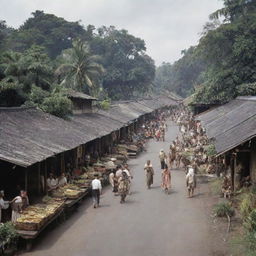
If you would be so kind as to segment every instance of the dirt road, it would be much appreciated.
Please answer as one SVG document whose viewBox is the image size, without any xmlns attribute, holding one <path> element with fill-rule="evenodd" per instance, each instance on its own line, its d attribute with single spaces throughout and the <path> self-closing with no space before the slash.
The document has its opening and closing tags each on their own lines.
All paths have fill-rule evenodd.
<svg viewBox="0 0 256 256">
<path fill-rule="evenodd" d="M 23 255 L 42 256 L 120 256 L 203 256 L 211 255 L 210 250 L 208 220 L 200 196 L 200 185 L 197 191 L 198 195 L 189 200 L 186 196 L 184 172 L 179 170 L 172 170 L 172 187 L 170 195 L 164 194 L 160 187 L 160 166 L 158 158 L 158 153 L 162 147 L 167 153 L 170 141 L 176 137 L 178 130 L 176 126 L 170 123 L 166 138 L 166 142 L 159 142 L 151 141 L 148 143 L 147 152 L 143 153 L 136 159 L 130 160 L 129 164 L 134 176 L 132 187 L 132 195 L 128 196 L 126 204 L 120 204 L 120 199 L 112 194 L 110 187 L 106 188 L 101 199 L 101 207 L 97 209 L 93 209 L 91 200 L 86 200 L 70 218 L 52 231 L 45 234 L 38 240 L 31 252 Z M 151 159 L 155 170 L 155 178 L 152 190 L 147 190 L 145 184 L 145 178 L 143 167 L 147 159 Z"/>
</svg>

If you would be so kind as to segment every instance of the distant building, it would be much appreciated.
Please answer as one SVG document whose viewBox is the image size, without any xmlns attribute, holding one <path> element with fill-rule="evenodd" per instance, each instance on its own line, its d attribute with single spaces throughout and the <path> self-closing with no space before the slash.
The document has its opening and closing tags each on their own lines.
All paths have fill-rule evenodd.
<svg viewBox="0 0 256 256">
<path fill-rule="evenodd" d="M 68 98 L 72 101 L 73 109 L 73 114 L 92 113 L 93 109 L 92 105 L 93 101 L 97 100 L 97 99 L 86 94 L 72 90 L 69 90 L 68 94 Z"/>
</svg>

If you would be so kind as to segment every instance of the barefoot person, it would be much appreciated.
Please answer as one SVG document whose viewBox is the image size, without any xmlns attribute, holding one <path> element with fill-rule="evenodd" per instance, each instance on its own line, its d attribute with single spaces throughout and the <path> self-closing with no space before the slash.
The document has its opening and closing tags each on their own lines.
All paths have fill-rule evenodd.
<svg viewBox="0 0 256 256">
<path fill-rule="evenodd" d="M 153 183 L 153 181 L 154 171 L 151 163 L 150 160 L 148 160 L 144 167 L 144 168 L 146 175 L 146 184 L 148 189 L 150 189 L 150 187 Z"/>
<path fill-rule="evenodd" d="M 191 167 L 189 167 L 188 172 L 186 176 L 186 184 L 188 191 L 188 196 L 189 198 L 193 197 L 194 191 L 194 190 L 196 187 L 196 177 L 194 171 L 195 170 Z"/>
<path fill-rule="evenodd" d="M 126 172 L 122 172 L 122 176 L 119 178 L 118 183 L 118 192 L 121 197 L 120 203 L 124 203 L 125 201 L 125 199 L 129 191 L 129 178 Z"/>
<path fill-rule="evenodd" d="M 165 169 L 162 172 L 162 182 L 161 186 L 166 193 L 169 194 L 169 190 L 171 186 L 171 174 L 170 170 L 169 170 L 167 165 L 165 165 Z"/>
</svg>

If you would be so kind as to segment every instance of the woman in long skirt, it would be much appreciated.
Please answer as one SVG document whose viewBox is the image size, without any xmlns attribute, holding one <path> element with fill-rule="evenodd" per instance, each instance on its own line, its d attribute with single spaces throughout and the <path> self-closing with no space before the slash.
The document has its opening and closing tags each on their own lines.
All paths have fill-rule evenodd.
<svg viewBox="0 0 256 256">
<path fill-rule="evenodd" d="M 128 175 L 124 172 L 122 172 L 122 176 L 119 178 L 118 185 L 118 192 L 121 198 L 120 203 L 124 203 L 125 201 L 125 199 L 129 191 L 129 179 Z"/>
<path fill-rule="evenodd" d="M 162 183 L 161 185 L 164 191 L 168 194 L 169 194 L 169 190 L 171 186 L 171 174 L 170 169 L 169 171 L 167 164 L 162 172 Z"/>
<path fill-rule="evenodd" d="M 151 163 L 150 160 L 148 160 L 144 167 L 145 172 L 146 176 L 146 184 L 148 189 L 150 189 L 150 188 L 153 183 L 153 179 L 154 171 Z"/>
</svg>

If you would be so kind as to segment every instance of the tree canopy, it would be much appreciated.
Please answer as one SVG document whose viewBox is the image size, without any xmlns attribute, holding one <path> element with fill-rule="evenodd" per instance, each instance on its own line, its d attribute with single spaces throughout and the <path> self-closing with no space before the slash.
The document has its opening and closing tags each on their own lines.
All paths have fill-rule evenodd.
<svg viewBox="0 0 256 256">
<path fill-rule="evenodd" d="M 256 2 L 252 0 L 224 0 L 224 7 L 210 15 L 210 21 L 206 23 L 198 45 L 190 48 L 184 52 L 182 58 L 171 65 L 164 64 L 157 69 L 155 83 L 160 87 L 162 86 L 174 91 L 182 96 L 186 96 L 194 92 L 194 103 L 224 103 L 239 95 L 255 95 L 256 69 Z M 163 73 L 168 76 L 164 77 Z M 167 73 L 166 69 L 170 70 Z"/>
<path fill-rule="evenodd" d="M 36 106 L 47 112 L 63 117 L 71 113 L 71 103 L 66 94 L 66 88 L 71 88 L 97 97 L 104 102 L 108 102 L 112 99 L 129 99 L 142 95 L 151 89 L 155 74 L 155 68 L 154 61 L 146 53 L 145 41 L 130 34 L 125 30 L 119 30 L 112 26 L 108 27 L 104 26 L 97 29 L 91 24 L 84 28 L 78 21 L 70 22 L 60 17 L 37 10 L 17 29 L 9 28 L 5 21 L 0 21 L 0 106 L 19 106 L 23 104 L 29 106 Z"/>
<path fill-rule="evenodd" d="M 145 46 L 145 42 L 141 39 L 129 34 L 127 30 L 118 30 L 112 26 L 108 28 L 104 26 L 97 30 L 97 32 L 90 43 L 92 52 L 98 55 L 102 56 L 102 64 L 106 71 L 104 75 L 102 85 L 112 99 L 117 99 L 132 98 L 137 94 L 141 94 L 145 92 L 154 78 L 155 72 L 155 68 L 154 61 L 149 56 L 145 54 L 146 47 Z"/>
</svg>

